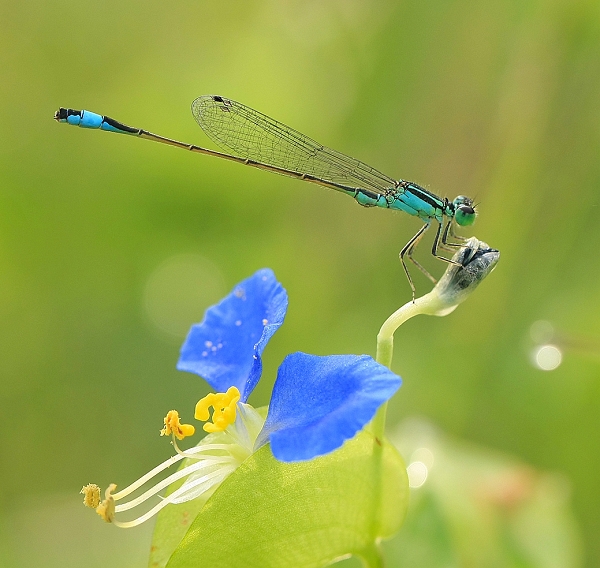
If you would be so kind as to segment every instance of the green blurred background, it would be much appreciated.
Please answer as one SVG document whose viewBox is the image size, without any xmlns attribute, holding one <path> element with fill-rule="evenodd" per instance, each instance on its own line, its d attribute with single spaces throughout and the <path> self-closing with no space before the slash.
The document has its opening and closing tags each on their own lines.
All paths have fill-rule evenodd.
<svg viewBox="0 0 600 568">
<path fill-rule="evenodd" d="M 287 321 L 265 353 L 265 377 L 250 402 L 267 404 L 277 366 L 288 352 L 374 354 L 376 332 L 385 318 L 411 296 L 396 255 L 420 224 L 404 214 L 364 208 L 331 190 L 131 138 L 58 125 L 51 118 L 58 106 L 90 109 L 144 129 L 195 144 L 211 145 L 192 118 L 188 106 L 197 95 L 211 93 L 237 99 L 391 175 L 415 181 L 443 196 L 472 195 L 480 205 L 473 232 L 503 253 L 497 270 L 464 305 L 446 319 L 417 318 L 398 330 L 393 368 L 405 381 L 390 407 L 390 428 L 408 416 L 422 415 L 447 433 L 507 453 L 539 470 L 561 473 L 570 485 L 572 509 L 582 534 L 583 567 L 600 566 L 599 408 L 600 402 L 600 298 L 598 250 L 600 243 L 600 5 L 597 1 L 549 0 L 403 2 L 352 0 L 123 2 L 5 1 L 0 3 L 0 319 L 0 396 L 3 426 L 0 432 L 0 567 L 145 566 L 151 526 L 125 532 L 103 524 L 80 505 L 79 488 L 87 482 L 127 484 L 169 455 L 169 446 L 157 436 L 164 413 L 174 407 L 187 414 L 208 388 L 200 378 L 175 371 L 179 347 L 189 325 L 201 319 L 205 308 L 258 268 L 271 266 L 291 297 Z M 532 348 L 548 340 L 562 348 L 563 364 L 549 373 L 532 365 Z M 424 243 L 417 257 L 438 276 L 445 267 L 430 258 Z M 413 271 L 419 294 L 430 289 L 429 281 Z"/>
</svg>

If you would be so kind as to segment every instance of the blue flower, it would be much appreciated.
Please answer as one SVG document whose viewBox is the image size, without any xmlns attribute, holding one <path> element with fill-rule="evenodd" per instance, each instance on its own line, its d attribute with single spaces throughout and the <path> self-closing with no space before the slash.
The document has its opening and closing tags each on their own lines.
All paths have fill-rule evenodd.
<svg viewBox="0 0 600 568">
<path fill-rule="evenodd" d="M 373 418 L 379 406 L 389 399 L 401 385 L 401 379 L 385 367 L 377 363 L 369 356 L 344 355 L 318 356 L 297 352 L 287 356 L 279 368 L 265 424 L 255 441 L 255 450 L 269 441 L 275 458 L 286 462 L 308 460 L 335 450 L 359 431 Z M 287 294 L 270 269 L 262 269 L 236 286 L 232 292 L 217 305 L 208 309 L 202 322 L 192 327 L 182 347 L 177 369 L 201 375 L 217 392 L 224 392 L 235 386 L 240 392 L 240 402 L 245 403 L 260 378 L 262 367 L 262 354 L 267 343 L 284 321 L 288 303 Z"/>
<path fill-rule="evenodd" d="M 196 419 L 206 422 L 202 428 L 209 433 L 197 445 L 182 451 L 176 441 L 194 435 L 195 427 L 180 422 L 178 411 L 170 410 L 165 418 L 161 435 L 170 435 L 177 454 L 156 467 L 129 486 L 117 492 L 115 483 L 106 488 L 104 500 L 100 501 L 100 487 L 91 483 L 82 489 L 86 506 L 91 507 L 106 521 L 124 528 L 136 526 L 148 520 L 170 504 L 179 504 L 195 499 L 208 499 L 225 479 L 258 448 L 270 442 L 274 458 L 287 462 L 308 460 L 335 450 L 359 431 L 373 418 L 379 406 L 389 399 L 401 385 L 400 378 L 368 356 L 345 355 L 317 356 L 299 352 L 288 355 L 279 367 L 267 415 L 263 409 L 255 409 L 246 402 L 262 373 L 262 354 L 267 343 L 284 321 L 288 303 L 287 294 L 270 269 L 263 269 L 237 285 L 231 293 L 218 304 L 208 309 L 203 322 L 192 327 L 182 347 L 177 369 L 199 374 L 217 391 L 198 401 L 195 411 Z M 173 491 L 136 519 L 124 521 L 115 517 L 154 498 L 167 486 L 173 486 Z M 180 469 L 160 481 L 137 498 L 130 498 L 131 494 L 179 461 L 183 461 Z"/>
</svg>

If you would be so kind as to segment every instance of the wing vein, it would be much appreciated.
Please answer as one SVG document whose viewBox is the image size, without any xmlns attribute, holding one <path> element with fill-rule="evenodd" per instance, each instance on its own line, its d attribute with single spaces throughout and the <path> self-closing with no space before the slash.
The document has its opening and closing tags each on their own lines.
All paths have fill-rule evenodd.
<svg viewBox="0 0 600 568">
<path fill-rule="evenodd" d="M 192 112 L 200 127 L 217 145 L 228 150 L 241 157 L 268 164 L 300 174 L 305 174 L 336 184 L 369 189 L 381 194 L 397 186 L 395 180 L 364 163 L 335 150 L 322 145 L 305 135 L 243 104 L 216 95 L 205 95 L 196 99 L 192 104 Z"/>
</svg>

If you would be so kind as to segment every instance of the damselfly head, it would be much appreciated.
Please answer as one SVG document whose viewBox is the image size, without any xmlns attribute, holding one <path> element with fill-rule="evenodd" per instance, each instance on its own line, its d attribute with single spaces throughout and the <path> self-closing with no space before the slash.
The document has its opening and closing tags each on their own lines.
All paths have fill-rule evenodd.
<svg viewBox="0 0 600 568">
<path fill-rule="evenodd" d="M 468 226 L 473 224 L 477 214 L 473 202 L 473 200 L 465 196 L 458 196 L 453 200 L 454 212 L 454 217 L 458 225 L 463 226 Z"/>
</svg>

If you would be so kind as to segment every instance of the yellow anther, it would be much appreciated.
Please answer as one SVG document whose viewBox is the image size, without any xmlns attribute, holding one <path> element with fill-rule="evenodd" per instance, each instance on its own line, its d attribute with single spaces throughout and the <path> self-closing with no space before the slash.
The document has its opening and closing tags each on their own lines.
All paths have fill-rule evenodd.
<svg viewBox="0 0 600 568">
<path fill-rule="evenodd" d="M 94 484 L 85 485 L 79 493 L 84 494 L 84 498 L 83 502 L 86 507 L 93 508 L 97 508 L 100 503 L 100 487 Z"/>
<path fill-rule="evenodd" d="M 210 413 L 208 408 L 213 407 L 212 423 L 208 422 L 202 427 L 207 432 L 217 432 L 225 430 L 229 425 L 234 423 L 236 418 L 236 406 L 241 396 L 239 390 L 235 387 L 230 387 L 226 393 L 211 393 L 199 401 L 196 406 L 195 415 L 196 419 L 205 422 L 209 420 Z"/>
<path fill-rule="evenodd" d="M 195 418 L 200 421 L 205 421 L 209 420 L 210 415 L 209 410 L 210 406 L 216 405 L 218 402 L 218 394 L 210 393 L 198 402 L 195 408 Z"/>
<path fill-rule="evenodd" d="M 160 431 L 161 436 L 173 434 L 177 439 L 182 440 L 188 436 L 192 436 L 195 432 L 195 427 L 192 425 L 180 423 L 179 415 L 176 410 L 170 410 L 164 420 L 164 428 Z"/>
<path fill-rule="evenodd" d="M 105 498 L 100 505 L 96 506 L 96 513 L 103 518 L 104 521 L 109 523 L 113 521 L 115 514 L 115 503 L 112 494 L 116 488 L 116 484 L 110 484 L 105 493 Z"/>
</svg>

